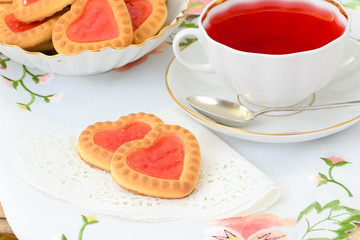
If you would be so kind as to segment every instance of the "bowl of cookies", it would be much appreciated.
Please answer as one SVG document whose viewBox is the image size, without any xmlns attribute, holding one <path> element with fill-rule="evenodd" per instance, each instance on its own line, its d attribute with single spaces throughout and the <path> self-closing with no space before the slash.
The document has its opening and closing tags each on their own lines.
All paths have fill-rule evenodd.
<svg viewBox="0 0 360 240">
<path fill-rule="evenodd" d="M 190 0 L 13 0 L 9 3 L 1 3 L 0 8 L 0 52 L 13 60 L 30 67 L 35 67 L 45 72 L 71 76 L 80 76 L 91 75 L 105 72 L 115 68 L 123 66 L 140 58 L 151 51 L 167 39 L 177 28 L 190 6 Z"/>
</svg>

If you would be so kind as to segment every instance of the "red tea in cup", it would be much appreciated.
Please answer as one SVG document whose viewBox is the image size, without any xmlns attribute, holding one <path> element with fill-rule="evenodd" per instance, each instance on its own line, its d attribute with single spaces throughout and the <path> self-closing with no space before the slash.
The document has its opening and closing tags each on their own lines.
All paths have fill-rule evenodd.
<svg viewBox="0 0 360 240">
<path fill-rule="evenodd" d="M 344 33 L 346 26 L 346 20 L 340 19 L 339 14 L 335 14 L 335 10 L 328 7 L 321 7 L 311 3 L 302 1 L 288 1 L 263 0 L 259 1 L 247 1 L 238 3 L 227 9 L 222 9 L 221 6 L 217 6 L 212 13 L 207 15 L 203 20 L 203 25 L 208 35 L 214 40 L 234 49 L 246 52 L 269 54 L 288 54 L 316 49 L 322 47 L 340 36 Z"/>
<path fill-rule="evenodd" d="M 298 104 L 314 93 L 324 88 L 334 77 L 339 66 L 345 62 L 344 55 L 351 21 L 349 16 L 341 5 L 333 0 L 214 0 L 203 9 L 198 21 L 199 28 L 187 28 L 178 32 L 173 41 L 173 50 L 177 60 L 184 66 L 191 70 L 214 73 L 218 79 L 236 94 L 252 104 L 265 107 L 290 106 Z M 198 63 L 184 57 L 180 50 L 180 41 L 190 37 L 196 37 L 200 46 L 206 55 L 207 61 Z"/>
</svg>

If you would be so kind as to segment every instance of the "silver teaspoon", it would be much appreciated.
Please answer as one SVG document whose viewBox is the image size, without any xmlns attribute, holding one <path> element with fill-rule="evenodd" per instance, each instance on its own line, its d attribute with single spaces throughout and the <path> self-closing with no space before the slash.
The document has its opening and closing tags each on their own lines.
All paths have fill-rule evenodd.
<svg viewBox="0 0 360 240">
<path fill-rule="evenodd" d="M 203 96 L 191 96 L 186 98 L 187 102 L 196 110 L 202 114 L 219 123 L 229 126 L 238 127 L 250 122 L 256 117 L 262 114 L 270 112 L 287 111 L 301 111 L 316 110 L 333 108 L 360 105 L 360 100 L 346 102 L 327 104 L 314 106 L 298 107 L 285 107 L 267 108 L 254 112 L 250 110 L 244 106 L 230 101 L 213 97 Z"/>
</svg>

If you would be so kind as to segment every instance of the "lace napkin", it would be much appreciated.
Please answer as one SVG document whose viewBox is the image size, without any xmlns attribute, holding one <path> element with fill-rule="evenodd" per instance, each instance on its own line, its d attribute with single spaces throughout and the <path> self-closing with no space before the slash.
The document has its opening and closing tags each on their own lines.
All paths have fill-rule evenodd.
<svg viewBox="0 0 360 240">
<path fill-rule="evenodd" d="M 110 173 L 97 169 L 86 164 L 78 157 L 76 145 L 78 136 L 54 136 L 26 139 L 15 142 L 13 160 L 18 174 L 28 183 L 53 197 L 75 204 L 86 209 L 127 219 L 141 221 L 160 221 L 176 219 L 204 220 L 249 215 L 265 210 L 279 198 L 279 190 L 272 180 L 265 175 L 216 136 L 204 127 L 190 119 L 176 108 L 172 108 L 157 114 L 167 124 L 176 124 L 181 125 L 194 133 L 200 143 L 202 162 L 200 176 L 194 192 L 184 199 L 161 199 L 137 195 L 120 188 L 112 179 Z"/>
</svg>

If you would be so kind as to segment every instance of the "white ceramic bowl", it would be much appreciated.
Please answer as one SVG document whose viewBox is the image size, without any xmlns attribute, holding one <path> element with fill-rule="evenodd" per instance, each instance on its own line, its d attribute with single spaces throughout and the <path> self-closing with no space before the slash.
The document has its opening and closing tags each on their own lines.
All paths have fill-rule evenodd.
<svg viewBox="0 0 360 240">
<path fill-rule="evenodd" d="M 36 52 L 29 52 L 13 45 L 8 45 L 0 43 L 0 52 L 13 60 L 30 67 L 36 67 L 47 73 L 53 73 L 71 76 L 80 76 L 96 74 L 108 71 L 114 68 L 123 66 L 138 59 L 151 51 L 163 42 L 178 26 L 181 19 L 185 17 L 185 13 L 190 7 L 190 0 L 167 0 L 168 16 L 164 26 L 157 35 L 147 40 L 143 43 L 138 45 L 131 45 L 124 48 L 107 48 L 96 51 L 86 51 L 73 55 L 65 55 L 59 54 L 51 56 Z"/>
</svg>

